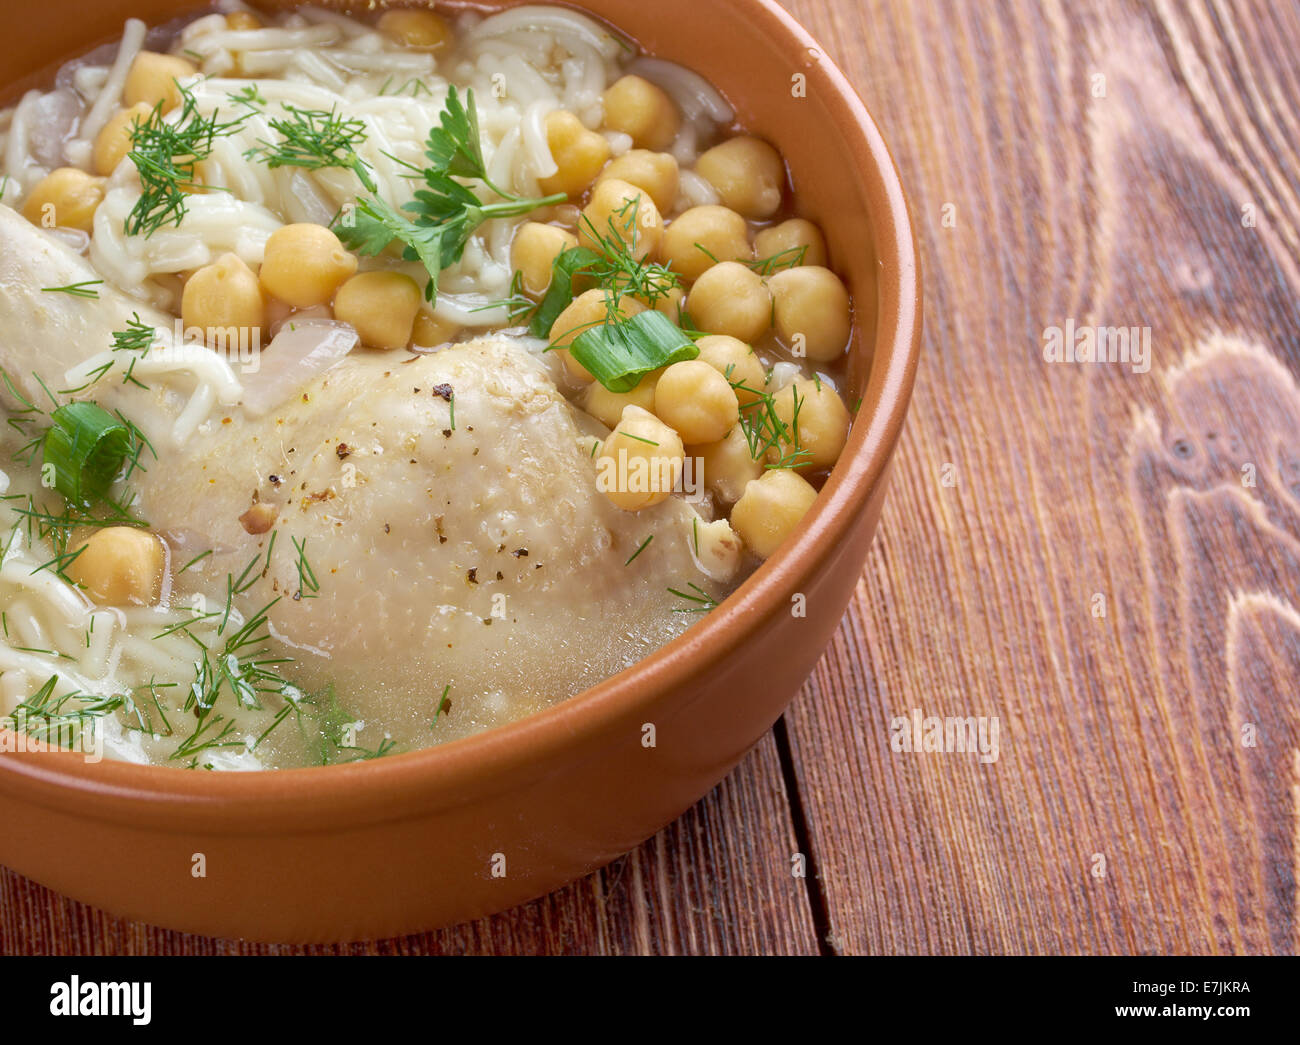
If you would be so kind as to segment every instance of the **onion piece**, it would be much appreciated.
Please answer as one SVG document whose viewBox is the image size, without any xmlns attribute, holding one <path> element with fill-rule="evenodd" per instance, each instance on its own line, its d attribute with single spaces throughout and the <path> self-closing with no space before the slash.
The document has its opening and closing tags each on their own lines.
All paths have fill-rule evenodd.
<svg viewBox="0 0 1300 1045">
<path fill-rule="evenodd" d="M 257 369 L 246 368 L 243 377 L 244 394 L 240 402 L 246 414 L 256 419 L 290 399 L 319 375 L 334 366 L 359 343 L 359 336 L 351 325 L 333 320 L 306 319 L 287 322 L 257 357 Z"/>
<path fill-rule="evenodd" d="M 90 245 L 90 235 L 85 231 L 78 229 L 62 227 L 56 227 L 45 230 L 48 234 L 61 241 L 77 254 L 85 254 Z"/>
<path fill-rule="evenodd" d="M 31 154 L 39 165 L 52 169 L 65 166 L 65 143 L 71 137 L 74 128 L 82 115 L 84 107 L 79 97 L 72 90 L 56 90 L 42 96 L 34 105 L 31 116 L 31 128 L 28 146 Z"/>
</svg>

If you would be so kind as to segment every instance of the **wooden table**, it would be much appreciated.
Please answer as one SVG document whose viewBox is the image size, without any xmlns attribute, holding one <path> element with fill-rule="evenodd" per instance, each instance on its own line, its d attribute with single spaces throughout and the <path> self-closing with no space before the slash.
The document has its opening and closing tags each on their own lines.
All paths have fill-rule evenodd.
<svg viewBox="0 0 1300 1045">
<path fill-rule="evenodd" d="M 1294 952 L 1300 939 L 1296 884 L 1300 871 L 1300 227 L 1300 6 L 1259 0 L 1002 0 L 788 0 L 854 80 L 889 139 L 911 198 L 926 271 L 926 353 L 881 528 L 854 603 L 828 653 L 779 726 L 718 789 L 672 827 L 606 870 L 549 897 L 495 918 L 421 937 L 322 950 L 349 952 Z M 7 873 L 0 874 L 0 947 L 35 952 L 254 952 L 295 950 L 197 938 L 118 921 Z M 924 715 L 998 718 L 1001 756 L 892 752 L 890 721 L 917 708 Z M 1151 366 L 1046 361 L 1045 330 L 1068 327 L 1149 327 Z M 812 861 L 808 879 L 791 876 L 794 852 Z"/>
</svg>

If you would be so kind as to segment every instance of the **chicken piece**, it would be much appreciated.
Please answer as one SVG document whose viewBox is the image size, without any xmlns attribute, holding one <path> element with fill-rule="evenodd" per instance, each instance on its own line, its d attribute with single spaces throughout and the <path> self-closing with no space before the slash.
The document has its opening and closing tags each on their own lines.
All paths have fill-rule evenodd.
<svg viewBox="0 0 1300 1045">
<path fill-rule="evenodd" d="M 137 422 L 157 444 L 159 461 L 131 482 L 141 495 L 137 513 L 168 541 L 174 564 L 214 551 L 177 580 L 175 600 L 195 590 L 224 593 L 226 581 L 274 543 L 269 565 L 235 605 L 245 615 L 274 599 L 270 625 L 295 663 L 284 672 L 309 691 L 333 684 L 343 704 L 369 725 L 359 737 L 371 746 L 385 733 L 404 746 L 430 743 L 430 723 L 446 686 L 452 706 L 435 735 L 444 740 L 516 718 L 588 687 L 643 658 L 697 620 L 669 590 L 693 581 L 719 597 L 724 593 L 692 564 L 689 546 L 694 510 L 679 497 L 638 513 L 622 512 L 597 490 L 591 447 L 604 431 L 563 399 L 542 359 L 519 342 L 495 335 L 416 358 L 356 350 L 278 408 L 251 419 L 236 405 L 218 408 L 211 421 L 179 445 L 171 445 L 172 424 L 190 395 L 184 377 L 151 377 L 147 391 L 107 378 L 83 394 Z M 0 206 L 0 362 L 19 384 L 33 392 L 32 371 L 59 388 L 67 370 L 103 349 L 131 315 L 169 330 L 172 321 L 106 284 L 95 301 L 40 290 L 96 278 L 84 260 Z M 272 524 L 248 526 L 251 505 L 271 505 L 252 516 Z"/>
</svg>

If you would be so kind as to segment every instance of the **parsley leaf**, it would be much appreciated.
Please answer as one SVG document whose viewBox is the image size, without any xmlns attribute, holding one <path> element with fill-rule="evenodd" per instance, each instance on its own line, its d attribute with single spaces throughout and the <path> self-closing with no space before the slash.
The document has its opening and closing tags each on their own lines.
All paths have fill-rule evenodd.
<svg viewBox="0 0 1300 1045">
<path fill-rule="evenodd" d="M 419 172 L 425 186 L 414 193 L 415 199 L 399 209 L 374 195 L 358 201 L 355 208 L 346 208 L 333 225 L 343 244 L 364 255 L 377 255 L 395 240 L 404 245 L 404 259 L 421 262 L 430 276 L 424 292 L 429 301 L 436 301 L 438 278 L 442 270 L 459 261 L 473 232 L 488 219 L 524 215 L 536 209 L 566 201 L 565 193 L 539 198 L 524 198 L 504 191 L 489 181 L 483 156 L 477 114 L 472 90 L 467 91 L 464 103 L 452 85 L 438 127 L 431 130 L 425 148 L 430 165 Z M 501 200 L 485 204 L 476 192 L 456 179 L 469 178 L 483 182 Z"/>
</svg>

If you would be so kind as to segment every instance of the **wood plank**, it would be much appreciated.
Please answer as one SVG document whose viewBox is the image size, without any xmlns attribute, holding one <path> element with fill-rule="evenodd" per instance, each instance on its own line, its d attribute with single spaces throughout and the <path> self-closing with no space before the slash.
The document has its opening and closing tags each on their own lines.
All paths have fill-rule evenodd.
<svg viewBox="0 0 1300 1045">
<path fill-rule="evenodd" d="M 848 952 L 1294 952 L 1300 932 L 1296 898 L 1300 753 L 1300 186 L 1298 157 L 1300 7 L 1223 1 L 999 4 L 789 1 L 847 69 L 885 129 L 912 200 L 927 273 L 926 356 L 880 533 L 856 600 L 832 650 L 787 718 L 799 785 L 836 948 Z M 1002 757 L 986 766 L 969 754 L 891 752 L 890 720 L 915 708 L 936 716 L 997 716 Z M 1044 330 L 1075 323 L 1151 327 L 1152 368 L 1045 362 Z"/>
<path fill-rule="evenodd" d="M 550 896 L 497 916 L 446 930 L 393 940 L 337 946 L 274 946 L 180 934 L 118 919 L 49 891 L 7 869 L 0 868 L 0 953 L 51 954 L 620 954 L 817 953 L 805 880 L 791 876 L 791 858 L 796 849 L 775 745 L 770 733 L 730 776 L 684 817 L 612 865 Z"/>
</svg>

